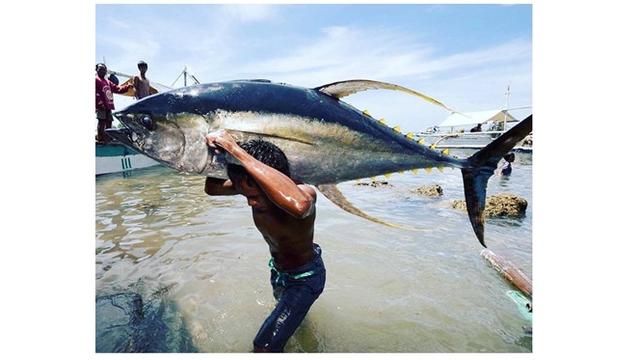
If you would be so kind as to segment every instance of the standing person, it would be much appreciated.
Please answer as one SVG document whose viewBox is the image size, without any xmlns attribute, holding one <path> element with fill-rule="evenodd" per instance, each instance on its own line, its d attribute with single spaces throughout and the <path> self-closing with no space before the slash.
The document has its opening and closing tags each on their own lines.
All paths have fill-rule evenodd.
<svg viewBox="0 0 640 360">
<path fill-rule="evenodd" d="M 121 86 L 116 85 L 105 77 L 107 73 L 107 66 L 101 62 L 96 65 L 96 76 L 95 80 L 96 88 L 96 116 L 98 123 L 96 140 L 103 143 L 110 141 L 106 133 L 106 129 L 111 128 L 113 119 L 112 114 L 112 110 L 115 110 L 112 92 L 119 93 L 123 93 L 130 89 L 133 85 L 129 84 Z"/>
<path fill-rule="evenodd" d="M 504 161 L 499 171 L 500 175 L 505 176 L 510 176 L 512 172 L 512 165 L 511 165 L 515 160 L 515 154 L 512 152 L 508 152 L 510 153 L 505 154 L 503 158 Z"/>
<path fill-rule="evenodd" d="M 228 164 L 227 170 L 230 180 L 207 178 L 205 184 L 205 192 L 209 195 L 243 195 L 252 209 L 254 223 L 268 245 L 272 257 L 269 263 L 270 271 L 270 280 L 277 305 L 264 322 L 253 341 L 254 352 L 283 352 L 285 344 L 298 327 L 314 302 L 323 291 L 325 282 L 325 270 L 321 255 L 321 247 L 313 242 L 315 215 L 316 192 L 311 186 L 303 184 L 297 185 L 290 177 L 288 161 L 284 153 L 272 143 L 260 140 L 253 140 L 238 145 L 229 134 L 223 130 L 206 136 L 207 144 L 216 151 L 224 151 L 241 165 Z"/>
<path fill-rule="evenodd" d="M 145 77 L 148 67 L 147 63 L 142 60 L 138 62 L 137 66 L 139 70 L 140 74 L 135 76 L 133 80 L 134 87 L 135 91 L 135 98 L 138 100 L 150 95 L 150 85 L 149 80 Z"/>
</svg>

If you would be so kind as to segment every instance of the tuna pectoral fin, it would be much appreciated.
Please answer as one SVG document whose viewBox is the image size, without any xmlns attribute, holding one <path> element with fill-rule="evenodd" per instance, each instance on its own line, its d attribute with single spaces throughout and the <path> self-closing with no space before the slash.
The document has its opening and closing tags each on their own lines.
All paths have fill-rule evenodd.
<svg viewBox="0 0 640 360">
<path fill-rule="evenodd" d="M 348 80 L 324 85 L 323 85 L 314 89 L 328 95 L 339 99 L 340 98 L 351 95 L 358 92 L 377 89 L 384 89 L 404 92 L 411 95 L 416 96 L 431 103 L 442 107 L 451 112 L 457 112 L 439 101 L 433 98 L 410 89 L 398 85 L 382 82 L 370 80 Z"/>
<path fill-rule="evenodd" d="M 374 222 L 388 226 L 393 227 L 412 230 L 418 230 L 409 227 L 392 223 L 376 218 L 365 213 L 357 208 L 347 200 L 337 187 L 335 184 L 326 184 L 322 185 L 317 186 L 321 193 L 337 206 L 350 213 L 368 220 Z"/>
<path fill-rule="evenodd" d="M 472 156 L 467 159 L 467 167 L 462 169 L 466 204 L 468 215 L 475 233 L 481 244 L 486 247 L 484 240 L 484 219 L 483 212 L 485 207 L 486 193 L 486 188 L 488 180 L 494 172 L 500 159 L 516 145 L 520 141 L 532 131 L 532 115 L 531 115 Z"/>
</svg>

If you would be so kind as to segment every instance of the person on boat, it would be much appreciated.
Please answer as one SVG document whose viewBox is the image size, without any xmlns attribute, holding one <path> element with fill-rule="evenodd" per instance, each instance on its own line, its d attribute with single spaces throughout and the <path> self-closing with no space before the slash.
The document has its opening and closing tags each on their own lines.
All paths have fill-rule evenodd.
<svg viewBox="0 0 640 360">
<path fill-rule="evenodd" d="M 470 129 L 470 132 L 481 132 L 482 130 L 481 128 L 482 124 L 480 123 L 478 123 L 477 126 L 474 127 Z"/>
<path fill-rule="evenodd" d="M 503 176 L 510 176 L 512 172 L 512 165 L 511 165 L 515 160 L 515 154 L 512 152 L 508 152 L 510 153 L 505 154 L 503 158 L 504 161 L 501 167 L 500 166 L 499 174 Z"/>
<path fill-rule="evenodd" d="M 146 74 L 148 67 L 147 63 L 142 60 L 138 62 L 137 66 L 139 70 L 139 75 L 136 75 L 133 79 L 133 83 L 135 91 L 135 98 L 139 100 L 151 94 L 150 89 L 150 81 L 146 78 Z"/>
<path fill-rule="evenodd" d="M 304 184 L 296 184 L 290 177 L 289 165 L 285 154 L 274 144 L 261 140 L 253 140 L 238 144 L 230 134 L 223 130 L 206 135 L 206 142 L 217 153 L 225 153 L 230 160 L 227 166 L 228 180 L 207 177 L 204 192 L 210 196 L 225 195 L 243 195 L 252 209 L 254 223 L 267 243 L 272 257 L 269 262 L 270 272 L 270 281 L 277 304 L 259 330 L 253 342 L 254 352 L 283 352 L 285 344 L 298 327 L 315 301 L 323 291 L 325 283 L 325 269 L 321 255 L 321 247 L 313 242 L 314 232 L 316 193 L 311 186 Z"/>
<path fill-rule="evenodd" d="M 106 129 L 111 128 L 113 119 L 112 112 L 115 108 L 113 98 L 113 93 L 123 93 L 129 90 L 133 85 L 129 84 L 123 85 L 117 85 L 115 84 L 105 77 L 107 73 L 107 66 L 101 62 L 96 65 L 96 75 L 95 79 L 96 89 L 96 117 L 98 121 L 96 141 L 103 143 L 110 141 L 106 133 Z"/>
</svg>

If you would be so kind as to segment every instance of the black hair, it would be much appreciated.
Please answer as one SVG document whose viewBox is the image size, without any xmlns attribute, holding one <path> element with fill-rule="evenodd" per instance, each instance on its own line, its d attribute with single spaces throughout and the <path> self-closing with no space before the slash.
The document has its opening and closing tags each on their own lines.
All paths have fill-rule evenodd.
<svg viewBox="0 0 640 360">
<path fill-rule="evenodd" d="M 106 69 L 106 65 L 103 63 L 97 63 L 95 67 L 96 72 L 100 66 L 104 66 Z"/>
<path fill-rule="evenodd" d="M 281 149 L 272 143 L 270 142 L 259 139 L 255 139 L 247 142 L 239 143 L 239 146 L 257 160 L 275 169 L 291 178 L 289 165 L 287 157 Z M 228 164 L 227 169 L 233 172 L 246 174 L 245 169 L 241 166 L 233 164 Z"/>
<path fill-rule="evenodd" d="M 513 162 L 515 159 L 515 154 L 512 152 L 508 152 L 510 153 L 505 154 L 503 158 L 505 161 L 509 162 Z"/>
</svg>

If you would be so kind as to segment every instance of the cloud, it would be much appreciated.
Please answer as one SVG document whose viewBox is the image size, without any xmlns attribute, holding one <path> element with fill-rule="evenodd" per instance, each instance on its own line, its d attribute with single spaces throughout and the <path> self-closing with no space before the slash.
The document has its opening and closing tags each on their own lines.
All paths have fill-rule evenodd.
<svg viewBox="0 0 640 360">
<path fill-rule="evenodd" d="M 274 76 L 280 80 L 291 81 L 301 81 L 305 84 L 331 79 L 341 79 L 347 77 L 374 77 L 382 78 L 397 77 L 415 74 L 421 70 L 415 67 L 415 63 L 426 56 L 431 52 L 430 47 L 423 45 L 417 45 L 416 40 L 409 35 L 399 33 L 385 29 L 374 30 L 343 26 L 332 26 L 320 30 L 320 34 L 306 41 L 304 45 L 289 50 L 287 54 L 270 58 L 263 58 L 256 62 L 246 63 L 239 68 L 240 72 L 257 76 Z"/>
<path fill-rule="evenodd" d="M 422 81 L 436 77 L 451 76 L 452 72 L 466 71 L 526 60 L 531 54 L 530 44 L 526 41 L 516 40 L 489 48 L 439 56 L 434 47 L 412 35 L 390 29 L 366 29 L 343 26 L 333 26 L 321 30 L 319 35 L 297 48 L 290 49 L 286 54 L 268 58 L 262 58 L 247 63 L 235 64 L 235 71 L 250 77 L 265 77 L 309 86 L 315 84 L 352 78 L 373 78 L 389 81 L 404 81 L 418 78 Z"/>
<path fill-rule="evenodd" d="M 107 19 L 109 26 L 116 28 L 127 30 L 131 28 L 131 25 L 126 22 L 111 17 Z"/>
<path fill-rule="evenodd" d="M 226 5 L 221 7 L 222 16 L 227 19 L 231 19 L 235 21 L 248 22 L 258 22 L 275 19 L 277 14 L 275 6 L 253 4 L 255 5 Z"/>
</svg>

